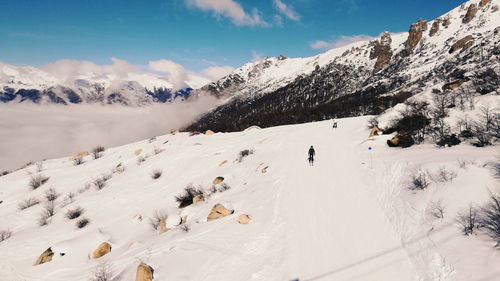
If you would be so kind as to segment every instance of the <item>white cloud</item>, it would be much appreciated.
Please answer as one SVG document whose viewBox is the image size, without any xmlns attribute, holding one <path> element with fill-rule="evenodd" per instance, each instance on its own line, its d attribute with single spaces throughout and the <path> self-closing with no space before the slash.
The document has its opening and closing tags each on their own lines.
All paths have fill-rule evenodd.
<svg viewBox="0 0 500 281">
<path fill-rule="evenodd" d="M 251 61 L 254 62 L 260 61 L 264 59 L 263 54 L 260 53 L 254 50 L 252 50 L 251 53 Z"/>
<path fill-rule="evenodd" d="M 169 82 L 173 84 L 174 88 L 179 89 L 187 87 L 186 82 L 188 78 L 188 71 L 181 65 L 169 60 L 161 59 L 163 60 L 150 61 L 148 65 L 150 69 L 159 72 L 163 73 L 168 75 Z"/>
<path fill-rule="evenodd" d="M 280 12 L 290 19 L 294 21 L 299 21 L 301 17 L 294 9 L 292 6 L 286 4 L 280 0 L 273 0 L 274 4 L 278 10 Z"/>
<path fill-rule="evenodd" d="M 282 26 L 283 24 L 283 20 L 281 16 L 277 14 L 276 13 L 273 17 L 274 24 L 277 26 Z"/>
<path fill-rule="evenodd" d="M 198 8 L 204 11 L 211 11 L 216 16 L 223 16 L 229 18 L 235 24 L 241 26 L 268 26 L 269 24 L 263 20 L 259 11 L 254 8 L 251 13 L 247 13 L 242 7 L 239 3 L 233 0 L 185 0 L 185 3 L 189 6 Z"/>
<path fill-rule="evenodd" d="M 371 36 L 367 35 L 356 35 L 352 36 L 341 36 L 337 39 L 332 41 L 326 41 L 318 40 L 311 43 L 310 46 L 311 48 L 316 49 L 324 50 L 342 47 L 358 41 L 367 41 L 375 39 L 376 37 Z"/>
<path fill-rule="evenodd" d="M 213 81 L 215 81 L 231 73 L 235 70 L 235 68 L 230 66 L 212 66 L 205 69 L 201 72 L 204 76 Z"/>
</svg>

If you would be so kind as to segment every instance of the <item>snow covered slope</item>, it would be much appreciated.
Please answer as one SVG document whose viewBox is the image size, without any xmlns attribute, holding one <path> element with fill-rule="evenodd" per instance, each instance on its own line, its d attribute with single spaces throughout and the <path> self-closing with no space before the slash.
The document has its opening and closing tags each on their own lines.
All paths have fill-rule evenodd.
<svg viewBox="0 0 500 281">
<path fill-rule="evenodd" d="M 456 91 L 466 90 L 478 95 L 500 92 L 500 86 L 496 81 L 500 80 L 500 56 L 498 43 L 500 39 L 500 0 L 483 1 L 471 0 L 436 19 L 428 22 L 421 20 L 411 25 L 408 32 L 393 34 L 385 32 L 376 40 L 355 43 L 314 57 L 293 59 L 279 57 L 245 65 L 228 76 L 202 87 L 197 93 L 202 95 L 207 93 L 224 98 L 227 102 L 206 115 L 187 129 L 202 131 L 209 129 L 220 131 L 239 131 L 253 124 L 263 127 L 323 120 L 334 117 L 344 117 L 371 114 L 378 114 L 413 95 L 434 89 Z"/>
<path fill-rule="evenodd" d="M 189 136 L 188 132 L 162 136 L 119 147 L 106 149 L 98 160 L 86 155 L 79 166 L 67 158 L 48 160 L 0 177 L 0 230 L 11 230 L 12 236 L 0 243 L 0 281 L 24 280 L 67 281 L 91 280 L 95 268 L 105 263 L 111 272 L 111 280 L 134 281 L 137 266 L 142 262 L 154 268 L 154 280 L 277 280 L 339 280 L 393 281 L 420 280 L 447 281 L 496 280 L 500 273 L 498 266 L 500 259 L 492 241 L 481 233 L 464 237 L 455 221 L 458 212 L 468 208 L 470 203 L 480 206 L 488 200 L 488 191 L 498 191 L 499 185 L 490 168 L 490 162 L 498 163 L 498 147 L 478 148 L 465 144 L 441 150 L 430 144 L 403 149 L 386 147 L 387 135 L 368 138 L 367 117 L 340 119 L 338 128 L 334 131 L 328 121 L 239 132 Z M 175 199 L 190 184 L 205 191 L 205 200 L 180 209 Z M 55 200 L 55 216 L 48 218 L 48 225 L 39 226 L 39 218 L 47 204 L 46 193 L 51 187 L 60 195 Z M 155 212 L 168 214 L 166 226 L 172 229 L 162 234 L 151 227 L 149 219 L 155 217 Z M 234 214 L 207 222 L 207 217 L 215 203 L 234 210 Z M 429 178 L 429 186 L 423 190 L 411 189 L 411 178 L 419 171 L 425 171 Z M 90 259 L 92 252 L 102 242 L 111 243 L 112 251 L 99 259 Z M 51 262 L 33 266 L 39 255 L 49 247 L 55 253 Z M 439 200 L 445 208 L 444 219 L 429 215 L 430 206 Z M 49 177 L 47 182 L 34 190 L 29 186 L 30 178 L 37 175 Z M 316 148 L 316 161 L 312 167 L 307 164 L 306 155 L 310 145 Z M 67 212 L 78 207 L 84 208 L 81 217 L 72 221 L 66 217 Z M 22 210 L 18 209 L 29 198 L 37 198 L 41 203 Z M 88 218 L 89 224 L 80 229 L 74 223 L 82 217 Z M 238 224 L 240 214 L 250 215 L 250 224 Z M 150 174 L 156 169 L 163 171 L 159 178 L 153 179 Z M 224 177 L 223 184 L 212 185 L 212 181 L 219 176 Z M 104 174 L 106 183 L 100 190 L 96 186 Z M 248 155 L 240 159 L 240 152 L 247 149 Z M 443 169 L 451 177 L 442 180 Z M 185 224 L 177 225 L 184 216 Z"/>
<path fill-rule="evenodd" d="M 48 65 L 44 69 L 32 67 L 21 67 L 7 64 L 0 62 L 0 102 L 20 102 L 28 100 L 37 103 L 43 102 L 64 104 L 93 103 L 97 102 L 105 104 L 116 103 L 131 105 L 139 105 L 157 102 L 166 102 L 178 96 L 187 96 L 192 89 L 198 88 L 210 82 L 208 79 L 191 73 L 186 74 L 186 79 L 181 86 L 175 85 L 167 78 L 155 73 L 149 73 L 136 69 L 117 59 L 113 59 L 114 65 L 98 66 L 89 62 L 60 61 L 52 65 Z"/>
</svg>

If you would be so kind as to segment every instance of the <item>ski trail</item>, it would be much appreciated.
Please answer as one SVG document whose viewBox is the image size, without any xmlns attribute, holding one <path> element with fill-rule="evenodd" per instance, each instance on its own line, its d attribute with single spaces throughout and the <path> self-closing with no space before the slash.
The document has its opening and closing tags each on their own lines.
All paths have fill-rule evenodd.
<svg viewBox="0 0 500 281">
<path fill-rule="evenodd" d="M 393 229 L 381 208 L 361 177 L 363 159 L 359 155 L 357 145 L 352 143 L 352 139 L 360 139 L 354 134 L 360 134 L 354 129 L 346 129 L 360 127 L 355 125 L 345 126 L 332 131 L 328 123 L 322 127 L 311 128 L 303 131 L 308 137 L 296 137 L 294 142 L 289 143 L 288 153 L 289 177 L 285 182 L 284 207 L 283 213 L 286 224 L 286 240 L 288 252 L 285 254 L 288 265 L 287 278 L 303 280 L 388 280 L 397 276 L 399 281 L 416 280 L 416 275 L 401 243 L 401 238 Z M 311 144 L 315 147 L 317 159 L 313 168 L 304 159 Z"/>
</svg>

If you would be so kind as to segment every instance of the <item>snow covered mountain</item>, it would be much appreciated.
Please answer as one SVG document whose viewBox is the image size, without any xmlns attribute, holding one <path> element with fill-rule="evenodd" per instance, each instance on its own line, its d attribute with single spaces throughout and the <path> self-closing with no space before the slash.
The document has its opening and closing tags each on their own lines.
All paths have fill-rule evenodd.
<svg viewBox="0 0 500 281">
<path fill-rule="evenodd" d="M 470 210 L 476 214 L 491 202 L 490 192 L 497 192 L 499 185 L 494 173 L 495 162 L 498 171 L 497 147 L 477 148 L 466 143 L 442 150 L 431 144 L 402 149 L 388 148 L 385 135 L 368 138 L 367 117 L 339 119 L 339 127 L 334 131 L 328 121 L 250 130 L 234 133 L 165 135 L 119 147 L 94 150 L 92 154 L 81 153 L 72 157 L 41 161 L 0 177 L 0 281 L 174 280 L 178 281 L 291 280 L 415 281 L 426 280 L 454 281 L 497 280 L 500 258 L 494 246 L 497 241 L 489 237 L 485 227 L 471 229 L 473 235 L 465 236 L 459 218 Z M 306 155 L 310 145 L 314 145 L 317 159 L 313 166 L 308 165 Z M 147 279 L 133 278 L 145 274 Z"/>
<path fill-rule="evenodd" d="M 85 62 L 76 65 L 70 61 L 63 61 L 59 63 L 67 65 L 63 70 L 55 70 L 60 75 L 55 75 L 49 70 L 32 67 L 22 67 L 0 63 L 0 102 L 16 102 L 31 101 L 37 103 L 42 102 L 64 104 L 94 103 L 109 104 L 139 105 L 169 101 L 176 97 L 186 98 L 192 90 L 200 87 L 211 81 L 203 77 L 193 74 L 188 74 L 185 83 L 185 88 L 178 89 L 167 79 L 158 74 L 135 70 L 130 70 L 125 66 L 120 66 L 120 60 L 114 59 L 117 68 L 124 68 L 117 71 L 110 66 L 96 67 L 87 67 Z"/>
<path fill-rule="evenodd" d="M 416 94 L 430 92 L 434 89 L 441 91 L 468 91 L 478 95 L 499 92 L 500 68 L 499 52 L 500 32 L 499 0 L 473 0 L 465 3 L 440 17 L 429 22 L 421 20 L 411 25 L 408 32 L 396 34 L 385 32 L 376 40 L 354 43 L 313 57 L 292 59 L 281 56 L 246 65 L 218 81 L 209 84 L 196 91 L 198 95 L 210 94 L 229 100 L 225 104 L 207 114 L 187 129 L 202 131 L 209 129 L 220 131 L 240 130 L 252 125 L 258 125 L 262 127 L 305 122 L 336 117 L 378 114 Z"/>
</svg>

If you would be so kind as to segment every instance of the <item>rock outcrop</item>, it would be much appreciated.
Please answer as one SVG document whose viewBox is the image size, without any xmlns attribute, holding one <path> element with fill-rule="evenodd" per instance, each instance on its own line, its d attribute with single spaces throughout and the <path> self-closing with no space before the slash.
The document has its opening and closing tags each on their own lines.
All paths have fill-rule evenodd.
<svg viewBox="0 0 500 281">
<path fill-rule="evenodd" d="M 416 23 L 411 25 L 410 28 L 408 38 L 406 42 L 406 54 L 409 54 L 415 48 L 422 38 L 423 32 L 427 30 L 427 23 L 425 20 L 421 19 Z"/>
<path fill-rule="evenodd" d="M 217 205 L 214 205 L 210 213 L 207 218 L 208 221 L 217 219 L 225 217 L 230 215 L 234 213 L 234 210 L 227 209 L 227 208 L 220 204 L 215 204 Z"/>
<path fill-rule="evenodd" d="M 38 265 L 49 262 L 51 261 L 53 256 L 54 256 L 54 252 L 52 250 L 50 246 L 47 250 L 46 250 L 39 256 L 34 265 Z"/>
<path fill-rule="evenodd" d="M 450 50 L 449 51 L 450 54 L 456 51 L 461 50 L 465 50 L 471 47 L 474 43 L 474 39 L 472 35 L 469 35 L 459 40 L 451 46 Z"/>
<path fill-rule="evenodd" d="M 111 246 L 108 242 L 103 242 L 94 250 L 92 254 L 92 258 L 95 259 L 99 258 L 111 252 L 112 247 Z"/>
<path fill-rule="evenodd" d="M 135 281 L 151 281 L 155 278 L 153 276 L 154 270 L 150 266 L 143 263 L 142 263 L 138 265 L 136 275 Z"/>
<path fill-rule="evenodd" d="M 375 74 L 388 65 L 393 54 L 391 47 L 392 40 L 390 35 L 388 32 L 384 32 L 379 40 L 375 40 L 370 42 L 370 46 L 372 47 L 370 54 L 370 59 L 377 59 L 373 71 Z"/>
<path fill-rule="evenodd" d="M 441 23 L 441 19 L 435 19 L 432 25 L 430 30 L 429 35 L 430 36 L 432 37 L 433 36 L 439 31 L 439 28 Z"/>
<path fill-rule="evenodd" d="M 490 1 L 491 0 L 481 0 L 479 3 L 479 7 L 481 8 L 487 5 Z"/>
<path fill-rule="evenodd" d="M 476 4 L 470 4 L 468 8 L 466 14 L 462 20 L 463 23 L 466 24 L 470 22 L 475 16 L 478 10 Z"/>
<path fill-rule="evenodd" d="M 451 20 L 448 18 L 446 18 L 446 19 L 442 21 L 442 23 L 443 27 L 448 28 L 448 27 L 451 23 Z"/>
</svg>

